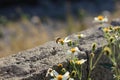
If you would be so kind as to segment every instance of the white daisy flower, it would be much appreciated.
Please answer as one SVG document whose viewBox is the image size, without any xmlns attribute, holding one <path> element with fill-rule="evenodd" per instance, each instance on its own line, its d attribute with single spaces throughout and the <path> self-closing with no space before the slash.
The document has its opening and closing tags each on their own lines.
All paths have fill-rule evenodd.
<svg viewBox="0 0 120 80">
<path fill-rule="evenodd" d="M 49 76 L 47 75 L 54 76 L 53 71 L 55 71 L 51 68 L 50 67 L 47 71 L 46 76 L 47 77 Z"/>
<path fill-rule="evenodd" d="M 66 39 L 58 38 L 56 39 L 56 43 L 63 45 L 68 43 L 72 41 L 73 40 L 68 39 L 68 37 L 64 38 Z"/>
<path fill-rule="evenodd" d="M 69 72 L 66 72 L 64 75 L 58 74 L 54 69 L 53 74 L 54 74 L 54 78 L 50 79 L 51 80 L 65 80 L 69 79 L 70 80 L 75 80 L 73 78 L 69 78 L 70 76 L 69 77 Z"/>
<path fill-rule="evenodd" d="M 78 34 L 74 36 L 76 37 L 74 38 L 80 39 L 81 38 L 85 38 L 87 36 L 83 34 Z"/>
<path fill-rule="evenodd" d="M 80 65 L 86 62 L 88 60 L 86 59 L 82 59 L 75 62 L 75 63 L 79 65 Z"/>
<path fill-rule="evenodd" d="M 104 33 L 105 31 L 107 33 L 113 31 L 108 27 L 106 27 L 102 29 Z"/>
<path fill-rule="evenodd" d="M 79 51 L 78 47 L 73 47 L 75 48 L 71 48 L 71 49 L 67 51 L 67 55 L 74 55 L 74 56 L 78 55 L 79 52 L 80 54 L 80 49 Z"/>
<path fill-rule="evenodd" d="M 103 16 L 99 16 L 94 18 L 94 22 L 105 23 L 103 22 L 108 22 L 108 18 L 105 16 L 106 17 Z"/>
</svg>

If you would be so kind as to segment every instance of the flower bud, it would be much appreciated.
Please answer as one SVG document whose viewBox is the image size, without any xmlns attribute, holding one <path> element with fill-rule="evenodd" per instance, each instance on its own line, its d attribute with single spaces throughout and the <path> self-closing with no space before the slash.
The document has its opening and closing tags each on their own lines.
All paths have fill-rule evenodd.
<svg viewBox="0 0 120 80">
<path fill-rule="evenodd" d="M 92 51 L 95 51 L 96 47 L 96 45 L 98 44 L 94 43 L 92 45 Z"/>
<path fill-rule="evenodd" d="M 62 68 L 64 66 L 61 64 L 56 65 L 60 68 Z"/>
<path fill-rule="evenodd" d="M 110 48 L 108 47 L 106 47 L 103 49 L 103 53 L 108 56 L 112 54 L 112 52 Z"/>
<path fill-rule="evenodd" d="M 73 70 L 71 74 L 71 77 L 76 77 L 77 72 L 74 70 Z"/>
<path fill-rule="evenodd" d="M 61 72 L 64 73 L 66 72 L 66 69 L 64 68 L 62 68 Z"/>
<path fill-rule="evenodd" d="M 94 53 L 91 53 L 90 56 L 92 58 L 94 58 Z"/>
<path fill-rule="evenodd" d="M 114 37 L 110 37 L 110 40 L 109 38 L 110 43 L 113 43 L 114 41 Z"/>
</svg>

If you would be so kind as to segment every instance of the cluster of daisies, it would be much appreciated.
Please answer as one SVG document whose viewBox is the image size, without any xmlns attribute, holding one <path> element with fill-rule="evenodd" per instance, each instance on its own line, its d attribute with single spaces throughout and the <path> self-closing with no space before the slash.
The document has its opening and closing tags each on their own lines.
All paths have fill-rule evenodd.
<svg viewBox="0 0 120 80">
<path fill-rule="evenodd" d="M 72 69 L 73 70 L 68 71 L 70 70 L 67 71 L 65 68 L 64 69 L 62 64 L 58 64 L 58 68 L 59 66 L 61 70 L 61 73 L 60 73 L 55 70 L 51 68 L 49 68 L 46 74 L 46 77 L 50 76 L 51 79 L 49 80 L 75 80 L 76 78 L 74 77 L 78 77 L 77 79 L 82 80 L 80 79 L 82 79 L 82 64 L 86 62 L 88 60 L 86 59 L 80 59 L 77 57 L 81 52 L 81 54 L 85 53 L 83 52 L 77 47 L 76 47 L 78 43 L 79 45 L 79 41 L 81 38 L 85 38 L 87 36 L 83 34 L 76 34 L 78 35 L 74 35 L 75 41 L 69 38 L 70 37 L 62 38 L 58 38 L 56 39 L 56 43 L 60 45 L 66 45 L 70 47 L 70 49 L 66 51 L 66 55 L 70 57 L 69 63 Z M 105 34 L 105 37 L 111 42 L 113 42 L 115 38 L 117 40 L 120 35 L 120 27 L 118 26 L 111 26 L 109 27 L 103 27 L 102 30 Z M 103 16 L 99 16 L 94 18 L 94 22 L 96 22 L 102 24 L 106 22 L 108 22 L 108 18 Z M 108 46 L 104 48 L 103 51 L 104 53 L 108 55 L 111 54 L 112 54 L 112 51 L 111 50 Z M 94 52 L 96 47 L 96 44 L 93 44 L 92 47 L 92 51 L 90 60 L 91 62 L 94 56 Z M 94 64 L 90 64 L 91 69 L 90 70 L 89 72 L 90 72 L 94 69 L 95 66 L 99 59 L 100 59 L 101 55 L 99 57 Z M 90 76 L 88 75 L 88 80 L 90 79 Z M 87 73 L 89 74 L 91 73 L 89 73 Z"/>
<path fill-rule="evenodd" d="M 50 68 L 49 68 L 47 72 L 46 77 L 49 75 L 54 78 L 50 79 L 51 80 L 75 80 L 72 78 L 70 78 L 70 73 L 68 71 L 63 75 L 60 74 L 56 71 Z"/>
<path fill-rule="evenodd" d="M 119 63 L 120 59 L 120 53 L 119 55 L 120 49 L 120 26 L 118 26 L 120 25 L 116 26 L 111 25 L 107 27 L 103 27 L 102 30 L 104 34 L 104 36 L 106 39 L 108 43 L 108 45 L 107 45 L 103 48 L 103 52 L 106 56 L 107 55 L 113 66 L 110 68 L 112 68 L 113 76 L 115 77 L 112 77 L 116 80 L 120 80 L 120 69 L 119 65 L 120 65 Z M 97 22 L 101 23 L 108 22 L 108 21 L 107 17 L 99 16 L 97 18 L 96 16 L 94 20 Z"/>
<path fill-rule="evenodd" d="M 66 71 L 66 69 L 65 68 L 62 68 L 63 66 L 62 64 L 58 64 L 58 66 L 59 68 L 62 68 L 61 70 L 63 73 L 59 74 L 56 70 L 54 70 L 51 68 L 49 68 L 46 75 L 46 77 L 50 76 L 52 78 L 50 80 L 74 80 L 74 78 L 73 77 L 75 77 L 77 75 L 77 71 L 74 70 L 70 73 L 69 71 Z M 84 59 L 78 60 L 77 61 L 74 61 L 74 60 L 70 60 L 70 64 L 77 64 L 77 65 L 82 65 L 83 63 L 86 62 L 87 60 Z M 64 74 L 63 74 L 64 73 Z"/>
<path fill-rule="evenodd" d="M 57 38 L 56 41 L 56 43 L 59 45 L 66 45 L 70 47 L 71 48 L 67 50 L 66 53 L 66 54 L 69 58 L 70 59 L 69 62 L 71 65 L 76 65 L 77 66 L 81 65 L 87 61 L 87 59 L 80 59 L 80 60 L 76 57 L 80 54 L 78 53 L 82 53 L 83 55 L 84 52 L 79 50 L 78 46 L 77 48 L 76 45 L 80 39 L 86 37 L 86 35 L 82 34 L 76 34 L 78 35 L 74 35 L 74 38 L 77 40 L 74 41 L 68 37 L 64 38 L 65 39 L 61 38 Z M 71 72 L 64 70 L 65 71 L 64 74 L 59 74 L 57 71 L 50 68 L 49 68 L 47 72 L 46 77 L 49 76 L 51 76 L 53 78 L 49 80 L 74 80 L 73 76 L 70 75 L 72 75 L 78 73 L 76 72 L 78 71 L 74 70 Z M 62 67 L 64 65 L 60 64 L 58 65 Z M 64 67 L 62 70 L 65 69 Z"/>
</svg>

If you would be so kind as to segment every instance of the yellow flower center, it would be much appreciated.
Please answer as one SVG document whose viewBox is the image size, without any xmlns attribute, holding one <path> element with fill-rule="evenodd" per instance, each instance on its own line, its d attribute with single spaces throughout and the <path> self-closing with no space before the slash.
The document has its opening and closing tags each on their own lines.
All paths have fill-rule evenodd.
<svg viewBox="0 0 120 80">
<path fill-rule="evenodd" d="M 58 67 L 63 67 L 63 65 L 62 64 L 58 64 Z"/>
<path fill-rule="evenodd" d="M 63 39 L 59 39 L 58 43 L 59 41 L 62 45 L 64 42 L 64 40 Z"/>
<path fill-rule="evenodd" d="M 104 28 L 103 31 L 107 33 L 108 32 L 111 30 L 108 28 Z"/>
<path fill-rule="evenodd" d="M 59 43 L 63 45 L 64 44 L 64 40 L 61 38 L 57 38 L 56 41 L 56 43 Z"/>
<path fill-rule="evenodd" d="M 105 18 L 102 16 L 98 16 L 98 20 L 103 20 Z"/>
<path fill-rule="evenodd" d="M 61 38 L 57 38 L 56 41 L 56 43 L 60 42 L 60 43 L 65 41 Z"/>
<path fill-rule="evenodd" d="M 120 27 L 116 26 L 118 27 L 114 27 L 115 32 L 116 31 L 120 29 Z"/>
<path fill-rule="evenodd" d="M 62 80 L 63 78 L 63 76 L 62 75 L 58 75 L 57 78 L 57 80 Z"/>
<path fill-rule="evenodd" d="M 80 40 L 81 36 L 80 33 L 79 35 L 77 35 Z"/>
<path fill-rule="evenodd" d="M 70 63 L 74 63 L 74 61 L 72 60 L 70 60 Z"/>
<path fill-rule="evenodd" d="M 49 72 L 50 73 L 54 70 L 50 69 Z"/>
<path fill-rule="evenodd" d="M 75 61 L 76 64 L 79 65 L 83 64 L 86 60 L 83 59 Z"/>
<path fill-rule="evenodd" d="M 70 51 L 73 53 L 76 51 L 75 47 L 74 49 L 73 47 Z"/>
<path fill-rule="evenodd" d="M 76 61 L 76 64 L 80 65 L 81 63 L 81 61 Z"/>
</svg>

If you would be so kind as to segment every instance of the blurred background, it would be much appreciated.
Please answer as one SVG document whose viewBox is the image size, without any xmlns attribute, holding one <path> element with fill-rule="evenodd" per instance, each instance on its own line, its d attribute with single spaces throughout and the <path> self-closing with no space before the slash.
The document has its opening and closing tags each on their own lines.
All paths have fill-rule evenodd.
<svg viewBox="0 0 120 80">
<path fill-rule="evenodd" d="M 93 27 L 94 25 L 92 22 L 95 16 L 102 15 L 107 16 L 110 20 L 114 18 L 119 18 L 120 16 L 120 0 L 0 0 L 0 57 L 8 56 L 8 55 L 16 53 L 19 51 L 35 47 L 40 45 L 48 41 L 54 40 L 57 37 L 64 37 L 73 33 L 82 31 L 83 30 Z"/>
</svg>

